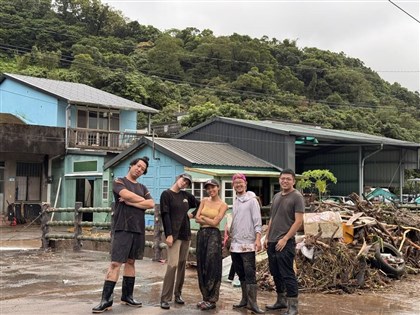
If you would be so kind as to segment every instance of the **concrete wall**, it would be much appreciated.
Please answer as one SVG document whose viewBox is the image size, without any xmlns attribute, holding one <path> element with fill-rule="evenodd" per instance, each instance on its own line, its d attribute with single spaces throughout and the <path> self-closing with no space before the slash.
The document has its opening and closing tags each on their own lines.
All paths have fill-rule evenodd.
<svg viewBox="0 0 420 315">
<path fill-rule="evenodd" d="M 8 153 L 25 153 L 26 155 L 35 154 L 51 155 L 53 156 L 65 153 L 65 129 L 63 128 L 39 126 L 15 124 L 0 124 L 0 152 L 2 155 Z"/>
</svg>

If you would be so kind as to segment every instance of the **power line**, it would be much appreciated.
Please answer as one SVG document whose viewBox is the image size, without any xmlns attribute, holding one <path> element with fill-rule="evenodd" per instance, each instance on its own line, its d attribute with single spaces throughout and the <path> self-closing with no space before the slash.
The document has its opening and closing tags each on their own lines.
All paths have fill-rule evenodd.
<svg viewBox="0 0 420 315">
<path fill-rule="evenodd" d="M 403 12 L 409 16 L 417 22 L 420 23 L 420 21 L 406 11 L 390 0 L 388 0 L 388 1 L 399 9 Z"/>
<path fill-rule="evenodd" d="M 139 73 L 148 76 L 155 77 L 163 81 L 167 81 L 179 84 L 187 84 L 193 87 L 221 94 L 229 94 L 228 96 L 248 97 L 266 101 L 269 100 L 276 102 L 280 102 L 285 105 L 293 105 L 295 106 L 301 103 L 322 104 L 336 109 L 340 108 L 349 107 L 353 109 L 359 108 L 372 109 L 395 109 L 396 107 L 392 105 L 387 105 L 381 104 L 377 106 L 376 105 L 361 103 L 337 103 L 329 101 L 309 99 L 305 96 L 298 95 L 294 98 L 286 97 L 280 94 L 276 95 L 253 91 L 235 89 L 231 87 L 224 89 L 209 86 L 204 84 L 192 82 L 183 79 L 178 76 L 164 74 L 150 70 L 149 71 L 135 70 Z M 108 69 L 123 70 L 126 68 L 120 67 L 109 67 Z M 69 60 L 62 59 L 61 62 L 72 64 Z M 78 64 L 76 61 L 72 63 Z M 83 62 L 79 64 L 83 66 Z"/>
<path fill-rule="evenodd" d="M 195 87 L 200 88 L 222 94 L 233 93 L 240 96 L 257 98 L 259 99 L 286 102 L 290 102 L 294 104 L 302 102 L 313 102 L 323 104 L 333 108 L 346 107 L 355 107 L 376 109 L 378 107 L 370 104 L 358 103 L 338 103 L 321 100 L 311 100 L 304 96 L 298 96 L 295 98 L 288 98 L 281 95 L 276 95 L 253 91 L 236 89 L 231 87 L 224 89 L 213 87 L 203 84 L 185 80 L 179 75 L 166 74 L 151 70 L 142 70 L 136 69 L 137 72 L 147 76 L 153 76 L 164 81 L 168 81 L 180 84 L 188 84 Z M 23 54 L 30 53 L 32 50 L 28 48 L 0 43 L 0 49 L 9 50 Z M 72 65 L 77 65 L 81 68 L 88 69 L 85 63 L 74 60 L 68 60 L 74 58 L 71 56 L 60 55 L 59 61 L 63 64 Z M 129 67 L 115 66 L 102 67 L 105 69 L 116 70 L 129 70 Z M 388 108 L 392 109 L 396 107 L 392 106 L 380 105 L 380 108 Z M 97 67 L 93 63 L 92 66 Z"/>
<path fill-rule="evenodd" d="M 261 62 L 257 61 L 253 61 L 239 60 L 231 58 L 231 59 L 211 57 L 198 55 L 190 52 L 185 52 L 183 53 L 172 53 L 180 57 L 187 57 L 201 59 L 206 60 L 219 61 L 229 63 L 247 64 L 251 65 L 269 67 L 277 66 L 279 68 L 301 69 L 310 70 L 320 71 L 325 70 L 329 70 L 329 68 L 318 67 L 314 67 L 302 65 L 284 65 L 278 64 L 277 59 L 275 63 Z M 77 38 L 71 34 L 67 33 L 61 33 L 53 31 L 46 30 L 45 27 L 29 27 L 25 26 L 25 28 L 30 29 L 37 31 L 41 28 L 43 32 L 64 36 L 71 37 Z M 420 70 L 375 70 L 375 72 L 380 73 L 416 73 L 420 72 Z M 8 25 L 14 27 L 20 27 L 20 24 L 14 24 L 6 22 L 0 22 L 0 24 Z M 122 49 L 131 49 L 136 50 L 135 46 L 130 45 L 124 46 L 123 44 Z M 62 56 L 72 59 L 72 56 Z M 28 49 L 30 52 L 30 49 L 24 47 L 20 47 L 23 49 Z M 354 59 L 353 57 L 347 56 L 347 58 Z M 126 40 L 132 39 L 131 37 Z M 369 68 L 365 67 L 365 68 L 370 70 Z"/>
</svg>

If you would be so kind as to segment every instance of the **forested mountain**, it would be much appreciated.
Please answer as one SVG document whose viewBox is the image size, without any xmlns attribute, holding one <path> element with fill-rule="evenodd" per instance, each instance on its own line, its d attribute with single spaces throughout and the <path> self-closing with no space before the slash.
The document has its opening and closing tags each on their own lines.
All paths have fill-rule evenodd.
<svg viewBox="0 0 420 315">
<path fill-rule="evenodd" d="M 416 142 L 420 142 L 420 98 L 418 92 L 412 93 L 397 83 L 391 84 L 381 79 L 377 73 L 364 65 L 363 61 L 344 55 L 311 47 L 299 48 L 293 40 L 286 39 L 252 38 L 246 35 L 215 36 L 211 30 L 190 28 L 181 30 L 175 29 L 163 32 L 152 26 L 147 26 L 127 19 L 122 14 L 97 0 L 0 0 L 0 71 L 84 83 L 161 110 L 154 118 L 155 123 L 174 122 L 176 112 L 189 112 L 182 122 L 186 128 L 195 125 L 214 115 L 254 119 L 273 118 L 281 120 L 319 124 L 325 127 L 358 131 Z M 139 117 L 139 127 L 144 123 L 144 118 Z"/>
</svg>

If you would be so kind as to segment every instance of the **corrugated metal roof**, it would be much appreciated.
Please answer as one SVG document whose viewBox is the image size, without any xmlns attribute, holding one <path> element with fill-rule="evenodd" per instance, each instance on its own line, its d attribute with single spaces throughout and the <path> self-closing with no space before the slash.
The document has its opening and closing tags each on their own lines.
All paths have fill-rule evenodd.
<svg viewBox="0 0 420 315">
<path fill-rule="evenodd" d="M 193 172 L 214 176 L 231 176 L 237 173 L 242 173 L 246 175 L 246 176 L 255 177 L 278 177 L 279 175 L 279 171 L 264 171 L 260 170 L 238 169 L 239 168 L 231 169 L 225 169 L 205 168 L 201 168 L 187 167 L 186 166 L 185 171 L 189 172 Z"/>
<path fill-rule="evenodd" d="M 227 143 L 223 143 L 204 141 L 178 139 L 170 138 L 142 137 L 139 141 L 122 152 L 103 165 L 105 170 L 115 165 L 132 155 L 146 145 L 147 145 L 164 154 L 172 158 L 187 167 L 210 168 L 217 168 L 224 169 L 228 168 L 254 169 L 263 171 L 276 171 L 280 169 L 274 165 Z"/>
<path fill-rule="evenodd" d="M 84 84 L 61 81 L 14 74 L 5 73 L 4 76 L 13 80 L 15 80 L 61 99 L 63 99 L 72 104 L 87 105 L 91 105 L 117 109 L 132 110 L 149 113 L 156 113 L 159 111 L 153 108 L 126 99 L 104 91 L 89 86 Z"/>
<path fill-rule="evenodd" d="M 184 165 L 197 166 L 199 165 L 204 166 L 239 167 L 247 167 L 273 169 L 273 168 L 278 169 L 278 168 L 267 162 L 259 158 L 233 146 L 227 143 L 212 142 L 167 138 L 154 138 L 155 147 L 160 151 L 165 151 L 166 154 L 176 156 L 187 163 Z M 153 143 L 153 137 L 144 137 L 151 143 Z"/>
<path fill-rule="evenodd" d="M 216 117 L 190 129 L 178 136 L 178 138 L 195 131 L 206 125 L 210 124 L 215 121 L 225 122 L 231 124 L 237 124 L 241 126 L 247 126 L 270 132 L 299 137 L 304 136 L 311 136 L 315 137 L 319 140 L 350 143 L 357 144 L 380 144 L 397 146 L 402 147 L 420 147 L 420 143 L 417 143 L 405 141 L 379 136 L 358 132 L 332 129 L 328 129 L 316 126 L 268 120 L 260 121 L 249 120 L 221 117 Z"/>
</svg>

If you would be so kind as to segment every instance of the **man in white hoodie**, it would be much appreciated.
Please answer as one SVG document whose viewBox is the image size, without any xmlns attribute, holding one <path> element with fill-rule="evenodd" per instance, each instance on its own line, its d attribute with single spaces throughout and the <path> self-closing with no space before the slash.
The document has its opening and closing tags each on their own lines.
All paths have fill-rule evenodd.
<svg viewBox="0 0 420 315">
<path fill-rule="evenodd" d="M 254 192 L 247 191 L 247 183 L 245 175 L 239 173 L 232 176 L 233 187 L 236 193 L 236 197 L 233 203 L 232 220 L 230 231 L 231 244 L 230 248 L 232 263 L 241 283 L 242 294 L 242 298 L 239 304 L 233 305 L 233 308 L 239 308 L 246 307 L 255 313 L 260 314 L 265 313 L 258 307 L 257 300 L 256 265 L 255 253 L 261 250 L 261 225 L 262 227 L 260 205 Z"/>
</svg>

